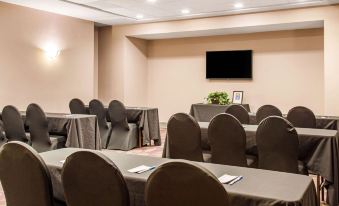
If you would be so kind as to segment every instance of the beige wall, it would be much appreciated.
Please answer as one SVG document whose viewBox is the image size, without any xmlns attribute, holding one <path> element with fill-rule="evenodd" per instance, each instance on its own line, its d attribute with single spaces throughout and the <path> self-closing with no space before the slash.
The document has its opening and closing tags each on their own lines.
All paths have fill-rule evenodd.
<svg viewBox="0 0 339 206">
<path fill-rule="evenodd" d="M 158 65 L 158 70 L 164 70 L 169 67 L 147 57 L 147 53 L 138 52 L 139 48 L 131 43 L 129 36 L 157 34 L 189 31 L 190 32 L 197 32 L 201 30 L 226 29 L 237 27 L 247 27 L 304 22 L 309 21 L 324 21 L 324 32 L 323 37 L 324 41 L 323 50 L 324 62 L 322 68 L 317 58 L 322 55 L 321 49 L 312 48 L 307 45 L 301 45 L 295 41 L 300 39 L 304 42 L 310 42 L 312 38 L 319 40 L 320 37 L 295 37 L 292 31 L 289 35 L 288 46 L 285 50 L 277 52 L 261 52 L 256 58 L 259 63 L 265 60 L 261 58 L 265 56 L 274 59 L 281 59 L 292 54 L 294 69 L 307 63 L 299 62 L 295 55 L 304 59 L 317 62 L 319 68 L 312 67 L 314 70 L 313 74 L 323 69 L 323 87 L 319 76 L 316 81 L 319 88 L 312 85 L 301 93 L 297 94 L 284 91 L 284 94 L 292 95 L 284 98 L 284 103 L 279 103 L 280 97 L 265 96 L 261 91 L 267 88 L 260 88 L 257 83 L 254 89 L 247 90 L 251 83 L 234 83 L 227 86 L 221 81 L 214 81 L 207 84 L 203 74 L 199 85 L 205 85 L 214 90 L 221 89 L 234 90 L 230 87 L 246 91 L 246 102 L 257 107 L 260 103 L 256 100 L 258 95 L 263 96 L 262 101 L 280 104 L 283 110 L 287 110 L 291 98 L 294 103 L 303 104 L 305 100 L 299 98 L 306 95 L 308 100 L 312 99 L 312 103 L 307 103 L 318 113 L 322 113 L 326 115 L 339 115 L 339 96 L 335 94 L 339 89 L 339 83 L 337 79 L 339 60 L 339 6 L 331 6 L 307 8 L 227 16 L 197 19 L 143 24 L 118 26 L 111 27 L 112 34 L 110 39 L 113 51 L 109 56 L 118 62 L 111 65 L 105 76 L 103 84 L 111 84 L 110 88 L 99 86 L 99 90 L 103 95 L 99 98 L 108 99 L 118 98 L 122 100 L 128 105 L 144 105 L 144 99 L 140 98 L 139 102 L 126 96 L 136 93 L 144 93 L 148 96 L 146 105 L 159 107 L 161 121 L 167 121 L 168 116 L 175 110 L 183 110 L 183 106 L 178 107 L 177 102 L 183 100 L 172 98 L 165 108 L 163 100 L 155 100 L 151 91 L 157 90 L 158 96 L 161 89 L 165 91 L 162 98 L 170 99 L 171 95 L 182 92 L 176 88 L 170 91 L 164 84 L 163 88 L 156 89 L 148 85 L 159 85 L 153 72 L 157 72 L 151 64 Z M 188 99 L 196 102 L 206 95 L 208 91 L 201 91 L 187 84 L 182 87 L 190 87 L 193 94 Z M 132 71 L 148 72 L 147 77 L 141 76 L 135 84 L 136 76 L 130 73 L 129 65 L 134 61 L 139 63 Z M 218 48 L 212 39 L 207 45 L 190 43 L 189 47 L 199 50 L 208 46 Z M 198 56 L 186 57 L 182 54 L 186 58 L 195 63 L 201 73 L 201 60 Z M 281 86 L 275 82 L 290 81 L 289 79 L 282 79 L 278 75 L 275 81 L 270 82 L 278 87 L 271 90 L 280 90 Z M 183 75 L 177 74 L 175 76 L 165 77 L 162 81 L 166 82 L 168 78 L 181 82 Z M 163 62 L 170 62 L 179 67 L 178 63 L 185 63 L 179 59 L 175 61 L 165 60 Z M 148 81 L 147 91 L 140 85 L 143 81 Z M 155 42 L 154 51 L 161 45 L 163 41 Z M 305 82 L 313 81 L 315 77 L 306 76 Z M 265 77 L 255 75 L 253 82 Z M 185 70 L 187 76 L 195 75 L 189 70 Z M 112 82 L 117 76 L 121 77 L 118 81 Z M 276 64 L 291 64 L 285 61 Z M 175 42 L 186 42 L 183 40 L 173 40 Z M 244 47 L 243 43 L 239 42 L 239 47 Z M 189 104 L 184 100 L 185 108 Z M 129 55 L 122 55 L 133 50 Z M 276 44 L 280 40 L 273 39 Z M 165 44 L 172 40 L 165 40 Z M 254 41 L 246 40 L 253 44 Z M 166 50 L 161 52 L 166 55 Z M 178 44 L 176 48 L 182 48 Z M 197 40 L 186 40 L 190 42 Z M 311 58 L 317 56 L 316 60 Z M 305 68 L 299 71 L 304 72 Z M 171 49 L 172 51 L 181 49 Z M 323 91 L 319 92 L 320 87 Z M 297 72 L 293 70 L 294 75 Z M 114 73 L 120 75 L 112 75 Z M 293 86 L 296 80 L 294 79 Z"/>
<path fill-rule="evenodd" d="M 151 41 L 148 48 L 148 105 L 159 107 L 160 121 L 167 121 L 170 116 L 177 112 L 188 112 L 191 104 L 201 102 L 212 91 L 226 91 L 231 95 L 234 90 L 244 91 L 244 102 L 249 103 L 253 111 L 264 104 L 274 104 L 285 112 L 295 105 L 305 105 L 318 113 L 323 113 L 324 101 L 323 30 L 319 29 L 305 30 L 260 33 L 211 37 L 189 38 Z M 217 50 L 243 50 L 248 49 L 253 50 L 253 80 L 209 80 L 205 78 L 205 52 Z"/>
<path fill-rule="evenodd" d="M 17 6 L 0 2 L 0 102 L 0 108 L 8 104 L 13 104 L 22 110 L 26 109 L 27 105 L 32 102 L 40 104 L 46 111 L 53 112 L 69 112 L 68 103 L 71 98 L 78 97 L 86 101 L 90 100 L 95 95 L 94 44 L 94 24 L 91 22 Z M 62 49 L 58 58 L 52 61 L 46 58 L 42 49 L 49 43 L 55 44 Z"/>
</svg>

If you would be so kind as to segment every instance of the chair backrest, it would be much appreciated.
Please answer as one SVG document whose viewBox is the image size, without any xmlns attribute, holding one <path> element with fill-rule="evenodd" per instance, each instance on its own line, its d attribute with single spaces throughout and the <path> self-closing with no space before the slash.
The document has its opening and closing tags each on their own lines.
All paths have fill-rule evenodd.
<svg viewBox="0 0 339 206">
<path fill-rule="evenodd" d="M 298 135 L 294 127 L 288 121 L 281 117 L 275 116 L 271 116 L 263 120 L 258 127 L 256 134 L 256 139 L 258 151 L 259 163 L 259 168 L 264 169 L 286 172 L 293 173 L 298 173 L 298 154 L 299 144 Z"/>
<path fill-rule="evenodd" d="M 258 124 L 264 119 L 267 117 L 272 116 L 278 116 L 282 117 L 282 112 L 276 107 L 272 105 L 262 105 L 257 111 L 256 116 L 256 120 Z"/>
<path fill-rule="evenodd" d="M 96 99 L 92 99 L 89 104 L 89 108 L 90 114 L 95 115 L 97 116 L 99 127 L 104 128 L 108 128 L 107 123 L 106 115 L 106 111 L 102 102 Z"/>
<path fill-rule="evenodd" d="M 17 141 L 28 142 L 28 140 L 25 133 L 24 123 L 22 119 L 22 117 L 19 111 L 14 106 L 8 105 L 3 108 L 2 115 L 2 119 L 4 126 L 5 134 L 8 141 Z"/>
<path fill-rule="evenodd" d="M 13 141 L 2 146 L 0 150 L 0 179 L 5 195 L 7 206 L 14 206 L 18 205 L 26 206 L 53 206 L 53 191 L 49 171 L 45 164 L 37 152 L 25 143 Z"/>
<path fill-rule="evenodd" d="M 167 133 L 169 153 L 169 158 L 178 159 L 184 159 L 194 161 L 203 161 L 202 151 L 201 146 L 201 130 L 198 124 L 194 118 L 187 114 L 183 113 L 177 113 L 172 116 L 169 120 L 167 126 Z"/>
<path fill-rule="evenodd" d="M 210 144 L 212 153 L 212 157 L 211 159 L 212 163 L 239 166 L 247 166 L 246 153 L 246 134 L 244 129 L 240 122 L 233 116 L 229 114 L 219 114 L 212 119 L 209 125 L 208 130 L 208 137 Z"/>
<path fill-rule="evenodd" d="M 27 107 L 26 114 L 26 122 L 29 127 L 30 134 L 30 138 L 32 143 L 33 148 L 40 152 L 48 151 L 51 144 L 51 141 L 49 135 L 48 125 L 48 121 L 44 112 L 40 106 L 36 104 L 32 103 Z"/>
<path fill-rule="evenodd" d="M 209 205 L 218 206 L 229 206 L 229 200 L 227 192 L 223 186 L 211 172 L 199 166 L 183 162 L 169 162 L 158 167 L 148 178 L 145 189 L 145 200 L 147 206 L 186 206 L 190 205 L 199 206 L 205 206 Z"/>
<path fill-rule="evenodd" d="M 294 127 L 305 128 L 316 128 L 316 118 L 313 112 L 309 109 L 305 107 L 301 106 L 297 106 L 289 110 L 288 114 L 287 115 L 287 119 L 292 123 Z"/>
<path fill-rule="evenodd" d="M 127 187 L 122 174 L 113 162 L 101 153 L 88 151 L 82 151 L 71 154 L 66 160 L 63 167 L 62 178 L 66 201 L 68 206 L 91 206 L 96 205 L 104 206 L 108 205 L 117 206 L 129 206 L 129 195 Z"/>
<path fill-rule="evenodd" d="M 226 113 L 230 114 L 237 118 L 241 123 L 242 124 L 249 124 L 249 122 L 250 118 L 247 110 L 241 105 L 234 104 L 227 107 L 227 108 L 225 112 Z"/>
<path fill-rule="evenodd" d="M 85 105 L 80 99 L 76 98 L 75 98 L 73 99 L 69 102 L 70 113 L 71 112 L 73 114 L 88 114 L 87 110 L 86 109 Z"/>
<path fill-rule="evenodd" d="M 110 102 L 108 110 L 109 116 L 111 121 L 111 125 L 113 129 L 117 126 L 122 127 L 128 130 L 129 130 L 129 128 L 127 118 L 127 112 L 125 107 L 123 103 L 117 100 L 114 100 Z"/>
</svg>

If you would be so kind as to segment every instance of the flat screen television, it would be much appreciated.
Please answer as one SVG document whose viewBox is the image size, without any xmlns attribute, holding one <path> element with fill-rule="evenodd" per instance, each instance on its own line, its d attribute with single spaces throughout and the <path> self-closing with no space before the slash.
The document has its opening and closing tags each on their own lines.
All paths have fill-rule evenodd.
<svg viewBox="0 0 339 206">
<path fill-rule="evenodd" d="M 252 79 L 252 50 L 239 50 L 235 51 L 206 51 L 206 78 L 209 79 Z"/>
</svg>

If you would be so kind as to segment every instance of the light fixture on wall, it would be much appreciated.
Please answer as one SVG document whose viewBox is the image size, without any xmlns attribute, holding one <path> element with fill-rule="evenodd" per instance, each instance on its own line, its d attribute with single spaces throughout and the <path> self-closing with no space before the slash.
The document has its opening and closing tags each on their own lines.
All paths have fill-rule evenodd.
<svg viewBox="0 0 339 206">
<path fill-rule="evenodd" d="M 47 58 L 52 60 L 57 58 L 58 57 L 60 53 L 60 49 L 58 49 L 58 47 L 56 45 L 50 44 L 48 45 L 44 48 L 44 51 Z"/>
<path fill-rule="evenodd" d="M 182 9 L 181 12 L 183 14 L 189 14 L 191 11 L 188 9 Z"/>
<path fill-rule="evenodd" d="M 244 6 L 244 4 L 240 2 L 234 4 L 234 8 L 239 9 L 243 8 Z"/>
<path fill-rule="evenodd" d="M 142 14 L 137 14 L 136 17 L 136 19 L 140 20 L 144 18 L 144 15 Z"/>
</svg>

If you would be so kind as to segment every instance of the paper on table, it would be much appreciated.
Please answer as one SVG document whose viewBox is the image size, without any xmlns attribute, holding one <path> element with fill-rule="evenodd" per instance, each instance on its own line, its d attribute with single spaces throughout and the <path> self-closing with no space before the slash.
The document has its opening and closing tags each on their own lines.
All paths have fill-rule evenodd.
<svg viewBox="0 0 339 206">
<path fill-rule="evenodd" d="M 223 175 L 217 179 L 223 184 L 227 184 L 230 183 L 234 180 L 240 176 L 234 176 L 226 174 Z"/>
<path fill-rule="evenodd" d="M 138 174 L 151 170 L 155 168 L 154 166 L 150 166 L 143 165 L 136 167 L 129 170 L 127 171 L 133 173 L 138 173 Z"/>
</svg>

